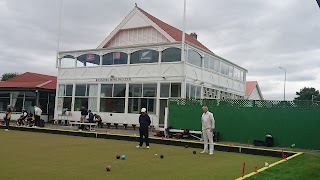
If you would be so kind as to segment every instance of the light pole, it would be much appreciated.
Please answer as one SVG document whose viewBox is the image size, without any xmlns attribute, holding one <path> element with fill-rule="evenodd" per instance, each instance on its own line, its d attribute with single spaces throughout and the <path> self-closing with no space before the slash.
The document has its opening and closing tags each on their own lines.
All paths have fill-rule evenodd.
<svg viewBox="0 0 320 180">
<path fill-rule="evenodd" d="M 286 69 L 282 67 L 280 67 L 278 68 L 284 70 L 285 74 L 284 81 L 284 102 L 285 100 L 286 86 Z"/>
</svg>

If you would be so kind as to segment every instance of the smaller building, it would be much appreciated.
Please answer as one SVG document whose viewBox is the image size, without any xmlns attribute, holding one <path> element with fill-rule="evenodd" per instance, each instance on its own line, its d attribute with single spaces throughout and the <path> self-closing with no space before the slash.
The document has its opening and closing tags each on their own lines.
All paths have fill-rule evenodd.
<svg viewBox="0 0 320 180">
<path fill-rule="evenodd" d="M 55 96 L 57 80 L 56 76 L 51 76 L 35 73 L 27 72 L 14 78 L 4 81 L 0 82 L 0 118 L 2 118 L 7 107 L 8 104 L 13 106 L 13 111 L 12 119 L 18 119 L 23 108 L 28 110 L 35 105 L 41 108 L 43 112 L 42 118 L 46 121 L 53 119 L 54 110 L 55 104 Z"/>
<path fill-rule="evenodd" d="M 264 99 L 259 86 L 257 81 L 249 81 L 247 82 L 246 83 L 246 94 L 245 98 L 249 100 L 264 100 Z"/>
</svg>

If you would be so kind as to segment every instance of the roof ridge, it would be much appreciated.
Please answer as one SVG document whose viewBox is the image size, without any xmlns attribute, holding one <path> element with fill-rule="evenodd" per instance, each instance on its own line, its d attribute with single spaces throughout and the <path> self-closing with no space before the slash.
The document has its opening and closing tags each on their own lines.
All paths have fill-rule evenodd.
<svg viewBox="0 0 320 180">
<path fill-rule="evenodd" d="M 182 40 L 182 35 L 183 31 L 163 21 L 147 12 L 140 8 L 141 7 L 136 6 L 135 8 L 136 8 L 146 16 L 163 30 L 167 33 L 174 39 L 178 42 L 180 42 L 180 40 L 178 40 L 174 37 L 166 30 L 161 27 L 158 23 L 153 20 L 152 19 L 152 18 L 167 26 L 168 26 L 176 31 L 180 31 L 178 32 L 181 33 L 181 42 Z M 199 41 L 188 34 L 189 33 L 184 32 L 186 36 L 185 35 L 186 41 L 187 42 L 193 44 L 199 47 L 200 48 L 210 52 L 213 52 Z M 192 41 L 187 40 L 187 38 L 190 38 L 196 42 L 197 43 L 190 42 Z"/>
<path fill-rule="evenodd" d="M 183 31 L 165 22 L 156 17 L 145 11 L 139 7 L 137 7 L 138 9 L 144 13 L 149 15 L 150 16 L 151 16 L 156 19 L 157 19 L 163 23 L 173 28 L 182 32 L 183 32 Z M 184 34 L 189 35 L 187 33 Z M 160 28 L 162 29 L 161 26 Z"/>
<path fill-rule="evenodd" d="M 37 87 L 41 87 L 48 84 L 52 82 L 52 80 L 49 80 L 45 82 L 36 86 Z"/>
</svg>

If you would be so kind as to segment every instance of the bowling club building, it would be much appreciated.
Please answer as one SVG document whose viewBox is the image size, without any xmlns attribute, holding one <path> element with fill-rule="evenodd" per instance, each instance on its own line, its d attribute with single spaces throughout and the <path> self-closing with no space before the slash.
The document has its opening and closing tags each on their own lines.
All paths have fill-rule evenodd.
<svg viewBox="0 0 320 180">
<path fill-rule="evenodd" d="M 67 111 L 68 119 L 80 119 L 80 107 L 83 106 L 100 115 L 104 122 L 117 123 L 138 124 L 139 109 L 146 107 L 152 121 L 152 125 L 159 127 L 163 126 L 165 117 L 165 110 L 169 98 L 214 99 L 244 99 L 245 95 L 246 77 L 247 70 L 240 66 L 217 55 L 198 41 L 196 33 L 186 34 L 185 41 L 184 58 L 182 54 L 182 31 L 158 19 L 136 6 L 125 18 L 96 49 L 79 50 L 59 52 L 57 84 L 55 111 L 55 118 L 65 110 Z"/>
</svg>

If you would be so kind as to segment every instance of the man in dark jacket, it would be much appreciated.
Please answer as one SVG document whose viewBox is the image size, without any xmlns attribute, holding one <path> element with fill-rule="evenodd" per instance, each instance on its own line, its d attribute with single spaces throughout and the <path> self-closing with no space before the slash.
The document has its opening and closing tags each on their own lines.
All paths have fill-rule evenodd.
<svg viewBox="0 0 320 180">
<path fill-rule="evenodd" d="M 140 143 L 137 147 L 136 145 L 137 148 L 141 148 L 143 144 L 143 140 L 145 139 L 145 142 L 148 150 L 150 148 L 149 146 L 148 129 L 149 125 L 150 127 L 151 122 L 150 118 L 146 111 L 146 108 L 142 108 L 141 111 L 141 115 L 139 117 L 140 129 L 139 127 L 140 137 Z"/>
<path fill-rule="evenodd" d="M 86 117 L 88 114 L 88 112 L 86 108 L 82 106 L 80 110 L 81 111 L 81 115 L 80 122 L 83 123 L 85 123 L 87 121 Z M 79 130 L 82 130 L 80 131 L 84 130 L 85 126 L 82 124 L 79 126 Z"/>
<path fill-rule="evenodd" d="M 9 126 L 11 118 L 12 110 L 11 106 L 9 105 L 8 104 L 5 114 L 5 118 L 4 119 L 6 124 L 6 128 L 5 131 L 9 131 Z"/>
<path fill-rule="evenodd" d="M 92 112 L 90 111 L 92 110 L 88 110 L 88 117 L 89 115 L 88 120 L 89 123 L 94 123 L 94 116 Z"/>
</svg>

